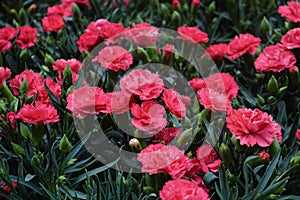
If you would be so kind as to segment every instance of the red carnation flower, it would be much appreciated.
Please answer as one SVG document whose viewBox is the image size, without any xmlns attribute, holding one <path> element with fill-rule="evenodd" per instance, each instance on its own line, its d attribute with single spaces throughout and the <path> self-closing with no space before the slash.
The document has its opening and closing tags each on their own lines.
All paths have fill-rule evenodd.
<svg viewBox="0 0 300 200">
<path fill-rule="evenodd" d="M 27 104 L 23 106 L 17 114 L 16 117 L 18 119 L 22 119 L 24 122 L 29 123 L 36 124 L 43 123 L 47 124 L 52 123 L 59 121 L 59 117 L 55 108 L 53 107 L 55 106 L 43 104 L 43 103 L 38 101 L 34 103 L 36 104 L 35 105 L 31 104 L 29 105 Z"/>
<path fill-rule="evenodd" d="M 128 32 L 129 36 L 125 37 L 128 39 L 133 39 L 133 41 L 137 44 L 141 46 L 154 46 L 157 40 L 161 35 L 158 28 L 154 26 L 152 26 L 146 22 L 141 22 L 143 23 L 137 24 L 129 31 Z"/>
<path fill-rule="evenodd" d="M 267 113 L 261 111 L 257 109 L 252 110 L 246 108 L 242 108 L 237 110 L 233 110 L 230 115 L 227 116 L 226 120 L 227 124 L 227 128 L 231 131 L 236 138 L 240 140 L 241 145 L 253 146 L 257 144 L 257 145 L 262 147 L 266 147 L 270 146 L 273 141 L 275 136 L 280 143 L 282 139 L 281 132 L 281 128 L 279 124 L 273 121 L 272 116 Z"/>
<path fill-rule="evenodd" d="M 290 49 L 300 48 L 300 28 L 295 28 L 289 31 L 282 37 L 281 42 L 285 47 L 285 48 Z"/>
<path fill-rule="evenodd" d="M 64 71 L 67 66 L 69 66 L 72 72 L 76 73 L 81 69 L 82 65 L 80 61 L 76 59 L 72 58 L 74 59 L 71 59 L 67 60 L 61 59 L 56 60 L 54 65 L 52 66 L 53 70 L 58 71 L 64 72 Z"/>
<path fill-rule="evenodd" d="M 222 60 L 225 55 L 227 55 L 228 45 L 224 43 L 219 43 L 221 44 L 216 44 L 210 45 L 210 46 L 206 48 L 206 51 L 213 60 Z"/>
<path fill-rule="evenodd" d="M 111 109 L 109 105 L 110 100 L 108 95 L 106 95 L 102 89 L 103 88 L 95 87 L 85 86 L 74 90 L 68 95 L 67 100 L 68 104 L 67 104 L 66 108 L 72 111 L 73 115 L 80 119 L 86 118 L 85 117 L 89 114 L 97 114 L 101 112 L 104 113 L 111 113 Z"/>
<path fill-rule="evenodd" d="M 178 147 L 174 146 L 167 146 L 160 144 L 152 144 L 148 146 L 138 154 L 137 160 L 142 163 L 142 172 L 148 172 L 150 175 L 159 173 L 164 172 L 168 173 L 174 179 L 178 179 L 182 177 L 185 173 L 189 166 L 190 166 L 188 157 L 184 156 L 184 151 L 180 150 Z"/>
<path fill-rule="evenodd" d="M 22 49 L 28 48 L 34 46 L 34 42 L 35 44 L 38 40 L 37 38 L 38 30 L 37 28 L 33 28 L 30 26 L 22 26 L 18 28 L 18 31 L 20 31 L 20 33 L 16 41 L 16 44 Z"/>
<path fill-rule="evenodd" d="M 96 46 L 100 43 L 100 37 L 98 33 L 99 32 L 84 32 L 79 38 L 76 43 L 78 44 L 78 48 L 81 53 L 85 50 L 89 52 Z"/>
<path fill-rule="evenodd" d="M 131 54 L 125 49 L 123 47 L 117 46 L 108 46 L 110 47 L 106 47 L 100 50 L 99 54 L 91 61 L 96 62 L 97 62 L 101 64 L 101 66 L 106 68 L 117 72 L 121 69 L 123 70 L 127 70 L 133 62 L 133 58 Z"/>
<path fill-rule="evenodd" d="M 5 84 L 6 84 L 7 79 L 9 79 L 11 75 L 11 72 L 9 68 L 0 67 L 0 87 Z"/>
<path fill-rule="evenodd" d="M 10 192 L 11 190 L 11 189 L 8 185 L 4 185 L 3 187 L 2 185 L 2 189 L 6 191 L 6 192 Z M 17 183 L 13 181 L 11 183 L 14 188 L 18 187 L 17 186 Z M 0 200 L 6 200 L 6 198 L 5 198 L 0 195 Z M 4 184 L 4 181 L 2 180 L 0 180 L 0 185 Z"/>
<path fill-rule="evenodd" d="M 131 107 L 131 112 L 133 116 L 131 120 L 132 124 L 137 128 L 142 131 L 146 131 L 151 134 L 155 134 L 160 131 L 166 126 L 167 122 L 164 116 L 166 113 L 164 107 L 155 101 L 151 100 L 147 100 L 149 101 L 144 101 L 141 106 L 141 107 L 137 104 L 133 103 Z"/>
<path fill-rule="evenodd" d="M 162 99 L 165 103 L 167 107 L 173 115 L 174 114 L 179 119 L 183 119 L 186 115 L 186 107 L 179 95 L 175 90 L 171 89 L 164 89 L 163 96 L 162 94 Z"/>
<path fill-rule="evenodd" d="M 177 38 L 190 41 L 192 42 L 201 43 L 207 43 L 209 40 L 207 33 L 203 32 L 198 28 L 196 27 L 182 26 L 177 29 L 177 30 L 180 35 Z"/>
<path fill-rule="evenodd" d="M 265 48 L 263 51 L 256 60 L 254 64 L 257 71 L 263 71 L 265 72 L 270 71 L 279 72 L 287 68 L 292 68 L 296 63 L 296 58 L 294 54 L 290 51 L 284 48 L 282 44 L 278 44 L 276 45 L 271 45 Z"/>
<path fill-rule="evenodd" d="M 172 142 L 172 141 L 175 137 L 179 137 L 182 133 L 182 130 L 179 128 L 173 127 L 169 127 L 167 128 L 166 128 L 160 131 L 155 135 L 155 139 L 151 142 L 155 143 L 159 143 L 163 142 L 164 144 L 168 144 Z"/>
<path fill-rule="evenodd" d="M 199 187 L 193 182 L 189 180 L 180 179 L 178 180 L 171 180 L 165 183 L 165 184 L 159 194 L 161 199 L 164 200 L 184 200 L 182 199 L 190 200 L 194 200 L 199 199 L 204 200 L 208 200 L 210 199 L 208 194 L 203 188 Z"/>
<path fill-rule="evenodd" d="M 62 17 L 58 15 L 52 15 L 48 16 L 45 16 L 42 20 L 42 24 L 43 30 L 47 32 L 48 31 L 57 32 L 62 29 L 63 29 L 64 25 L 64 21 Z"/>
<path fill-rule="evenodd" d="M 0 28 L 0 40 L 10 40 L 14 38 L 17 34 L 18 33 L 17 29 L 13 28 L 15 27 L 9 26 L 5 26 L 7 27 Z"/>
<path fill-rule="evenodd" d="M 299 141 L 300 139 L 300 129 L 297 129 L 296 133 L 296 137 Z"/>
<path fill-rule="evenodd" d="M 48 7 L 47 10 L 47 15 L 58 15 L 63 17 L 67 17 L 72 16 L 72 4 L 58 4 L 60 5 L 55 5 L 51 7 Z"/>
<path fill-rule="evenodd" d="M 119 33 L 120 33 L 126 30 L 122 24 L 112 23 L 107 23 L 109 24 L 104 24 L 101 28 L 100 33 L 100 37 L 103 39 L 107 39 L 116 35 Z"/>
<path fill-rule="evenodd" d="M 218 170 L 219 164 L 220 166 L 221 161 L 218 156 L 216 152 L 212 146 L 206 145 L 201 145 L 197 150 L 196 154 L 197 158 L 200 163 L 201 169 L 202 172 L 207 173 L 210 171 L 213 172 L 217 172 Z"/>
<path fill-rule="evenodd" d="M 4 40 L 0 39 L 0 53 L 6 50 L 10 49 L 11 45 L 12 45 L 10 41 L 6 40 Z"/>
<path fill-rule="evenodd" d="M 89 7 L 87 8 L 91 8 L 91 4 L 90 4 L 89 0 L 62 0 L 62 3 L 65 4 L 70 4 L 75 3 L 85 5 Z"/>
<path fill-rule="evenodd" d="M 147 70 L 138 69 L 132 71 L 128 74 L 123 77 L 120 81 L 120 85 L 121 89 L 128 92 L 139 96 L 141 100 L 147 100 L 154 99 L 160 96 L 160 95 L 164 88 L 163 80 L 160 78 L 158 74 L 153 74 Z"/>
<path fill-rule="evenodd" d="M 255 54 L 258 48 L 261 41 L 261 39 L 259 38 L 257 38 L 252 35 L 248 33 L 244 34 L 241 34 L 237 36 L 235 36 L 233 40 L 232 39 L 228 45 L 228 51 L 227 53 L 230 60 L 234 60 L 239 57 L 247 53 L 248 54 Z"/>
<path fill-rule="evenodd" d="M 295 22 L 300 22 L 300 11 L 299 13 L 300 7 L 300 3 L 296 1 L 291 1 L 287 3 L 289 5 L 279 6 L 278 11 L 278 12 L 282 17 L 286 17 L 286 21 L 287 20 L 297 23 Z"/>
</svg>

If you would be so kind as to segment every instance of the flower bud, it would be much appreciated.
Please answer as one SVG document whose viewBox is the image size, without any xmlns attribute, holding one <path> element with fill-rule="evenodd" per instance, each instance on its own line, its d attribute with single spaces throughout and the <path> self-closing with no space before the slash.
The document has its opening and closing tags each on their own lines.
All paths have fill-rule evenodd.
<svg viewBox="0 0 300 200">
<path fill-rule="evenodd" d="M 31 138 L 32 134 L 28 127 L 26 126 L 22 123 L 20 123 L 20 131 L 22 136 L 26 139 L 27 139 Z"/>
<path fill-rule="evenodd" d="M 209 5 L 207 10 L 209 14 L 210 13 L 214 13 L 216 8 L 215 1 L 212 1 Z"/>
<path fill-rule="evenodd" d="M 267 86 L 268 91 L 272 94 L 276 94 L 278 89 L 278 82 L 274 76 L 272 74 L 272 76 L 269 80 Z"/>
<path fill-rule="evenodd" d="M 17 155 L 24 156 L 26 155 L 26 153 L 24 149 L 24 148 L 19 145 L 12 142 L 11 143 L 13 150 Z"/>
<path fill-rule="evenodd" d="M 134 138 L 130 140 L 129 143 L 130 147 L 134 149 L 134 150 L 141 151 L 142 149 L 142 147 L 139 141 L 137 140 L 139 139 Z"/>
<path fill-rule="evenodd" d="M 268 160 L 270 157 L 270 155 L 264 150 L 262 150 L 258 153 L 259 159 L 264 160 Z"/>
<path fill-rule="evenodd" d="M 294 67 L 289 68 L 289 74 L 291 81 L 297 84 L 298 84 L 300 83 L 300 79 L 299 70 L 297 66 L 292 66 Z"/>
<path fill-rule="evenodd" d="M 72 12 L 73 18 L 77 21 L 79 21 L 81 18 L 81 13 L 79 8 L 76 3 L 72 3 Z"/>
<path fill-rule="evenodd" d="M 0 87 L 0 91 L 1 91 L 3 97 L 6 97 L 7 100 L 10 104 L 15 98 L 12 93 L 11 91 L 6 84 L 4 84 Z"/>
<path fill-rule="evenodd" d="M 267 100 L 268 103 L 271 104 L 275 103 L 277 100 L 274 96 L 269 96 Z"/>
<path fill-rule="evenodd" d="M 64 133 L 64 135 L 60 141 L 59 146 L 59 150 L 64 153 L 69 153 L 71 150 L 72 149 L 72 145 L 69 141 L 66 135 Z"/>
<path fill-rule="evenodd" d="M 171 17 L 171 21 L 173 26 L 175 27 L 179 27 L 181 24 L 181 17 L 179 13 L 175 10 L 174 10 Z"/>
<path fill-rule="evenodd" d="M 44 128 L 43 124 L 37 124 L 33 126 L 32 131 L 32 137 L 30 138 L 32 143 L 34 146 L 38 146 L 42 141 L 43 138 Z"/>
<path fill-rule="evenodd" d="M 161 10 L 163 14 L 164 18 L 165 18 L 169 17 L 170 13 L 168 7 L 163 3 L 161 3 Z"/>
<path fill-rule="evenodd" d="M 23 49 L 25 50 L 22 50 L 19 56 L 21 62 L 25 62 L 28 58 L 28 49 Z"/>
<path fill-rule="evenodd" d="M 18 14 L 18 18 L 19 22 L 21 25 L 25 25 L 26 21 L 26 14 L 24 8 L 21 8 Z"/>
<path fill-rule="evenodd" d="M 271 24 L 270 23 L 264 15 L 263 21 L 262 19 L 260 26 L 263 33 L 269 33 L 271 30 Z"/>
<path fill-rule="evenodd" d="M 139 57 L 142 61 L 144 63 L 149 63 L 150 59 L 146 51 L 142 48 L 138 47 L 137 49 L 137 53 Z"/>
<path fill-rule="evenodd" d="M 28 84 L 26 78 L 23 78 L 23 80 L 20 86 L 19 93 L 20 91 L 20 96 L 26 96 L 26 95 L 28 91 Z"/>
<path fill-rule="evenodd" d="M 223 143 L 222 143 L 219 149 L 219 153 L 222 160 L 225 164 L 229 164 L 233 161 L 232 156 L 232 155 L 231 151 L 228 146 Z"/>
<path fill-rule="evenodd" d="M 277 93 L 279 94 L 277 95 L 280 95 L 287 90 L 288 87 L 286 86 L 282 86 L 284 87 L 279 88 Z"/>
<path fill-rule="evenodd" d="M 180 6 L 180 1 L 178 0 L 172 0 L 172 4 L 173 8 L 176 8 Z"/>
<path fill-rule="evenodd" d="M 275 137 L 273 142 L 272 143 L 270 147 L 270 150 L 269 151 L 271 156 L 274 157 L 281 148 L 279 143 L 276 137 Z"/>
<path fill-rule="evenodd" d="M 280 41 L 282 37 L 282 34 L 279 32 L 275 30 L 274 29 L 274 33 L 271 37 L 271 40 L 276 41 Z"/>
<path fill-rule="evenodd" d="M 63 87 L 64 91 L 67 91 L 68 89 L 72 84 L 72 72 L 68 64 L 64 70 L 63 75 Z"/>
<path fill-rule="evenodd" d="M 32 4 L 28 9 L 28 13 L 31 14 L 35 12 L 37 7 L 36 4 Z"/>
<path fill-rule="evenodd" d="M 239 142 L 234 136 L 235 135 L 232 135 L 231 140 L 232 144 L 234 145 L 236 150 L 240 150 L 241 148 L 241 146 Z"/>
<path fill-rule="evenodd" d="M 295 166 L 300 164 L 300 156 L 296 156 L 294 157 L 290 160 L 290 162 L 291 166 Z"/>
<path fill-rule="evenodd" d="M 265 100 L 261 95 L 257 94 L 258 100 L 259 103 L 263 105 L 265 104 Z"/>
<path fill-rule="evenodd" d="M 59 176 L 57 179 L 57 183 L 61 183 L 65 181 L 67 178 L 63 175 Z"/>
<path fill-rule="evenodd" d="M 76 158 L 72 158 L 74 159 L 70 159 L 67 163 L 67 166 L 70 166 L 74 164 L 77 160 Z"/>
<path fill-rule="evenodd" d="M 187 146 L 189 146 L 192 141 L 194 137 L 193 132 L 193 128 L 191 128 L 186 130 L 180 135 L 180 136 L 177 141 L 176 143 L 176 147 L 177 146 L 181 149 L 182 149 Z"/>
<path fill-rule="evenodd" d="M 52 56 L 46 53 L 45 56 L 44 61 L 47 67 L 52 67 L 50 66 L 54 65 L 55 61 L 53 60 Z"/>
</svg>

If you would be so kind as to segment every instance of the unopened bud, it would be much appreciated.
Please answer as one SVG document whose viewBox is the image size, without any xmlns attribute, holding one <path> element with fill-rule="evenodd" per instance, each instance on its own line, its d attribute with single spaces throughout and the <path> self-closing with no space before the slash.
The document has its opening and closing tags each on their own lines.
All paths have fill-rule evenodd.
<svg viewBox="0 0 300 200">
<path fill-rule="evenodd" d="M 265 150 L 262 150 L 258 153 L 259 159 L 265 160 L 267 160 L 271 157 L 270 156 Z"/>
<path fill-rule="evenodd" d="M 19 56 L 20 60 L 20 61 L 25 62 L 28 58 L 28 49 L 23 49 L 25 50 L 22 50 Z"/>
<path fill-rule="evenodd" d="M 266 17 L 265 16 L 261 22 L 261 25 L 260 26 L 263 33 L 269 33 L 271 29 L 271 25 L 269 21 L 268 21 Z"/>
<path fill-rule="evenodd" d="M 269 96 L 267 100 L 268 103 L 271 104 L 275 103 L 277 100 L 274 96 Z"/>
<path fill-rule="evenodd" d="M 24 8 L 21 8 L 18 14 L 18 18 L 19 22 L 21 25 L 25 25 L 26 19 L 26 14 Z"/>
<path fill-rule="evenodd" d="M 272 143 L 270 147 L 270 151 L 269 151 L 271 156 L 274 157 L 281 148 L 279 143 L 276 137 L 275 137 L 273 142 Z"/>
<path fill-rule="evenodd" d="M 79 8 L 76 3 L 73 3 L 72 6 L 72 12 L 73 18 L 77 21 L 79 21 L 81 18 L 81 13 Z"/>
<path fill-rule="evenodd" d="M 174 10 L 171 17 L 171 21 L 174 27 L 179 27 L 181 24 L 181 17 L 179 13 L 175 10 Z"/>
<path fill-rule="evenodd" d="M 209 5 L 207 10 L 209 14 L 210 13 L 214 13 L 216 8 L 215 1 L 212 1 Z"/>
<path fill-rule="evenodd" d="M 31 14 L 35 12 L 37 7 L 36 4 L 32 4 L 28 9 L 28 13 Z"/>
<path fill-rule="evenodd" d="M 71 150 L 72 149 L 72 145 L 65 134 L 64 135 L 61 140 L 59 144 L 59 150 L 64 153 L 69 153 Z"/>
<path fill-rule="evenodd" d="M 135 150 L 139 151 L 143 148 L 142 147 L 139 141 L 137 140 L 139 139 L 134 138 L 130 140 L 129 143 L 130 147 L 134 149 Z"/>
<path fill-rule="evenodd" d="M 19 145 L 12 142 L 11 143 L 13 150 L 17 155 L 24 156 L 26 155 L 26 153 L 24 149 L 24 148 Z"/>
<path fill-rule="evenodd" d="M 272 74 L 272 76 L 269 80 L 267 86 L 268 91 L 272 94 L 276 94 L 278 89 L 278 82 L 274 76 Z"/>
<path fill-rule="evenodd" d="M 225 164 L 229 164 L 233 161 L 232 156 L 232 155 L 231 151 L 228 146 L 223 143 L 222 143 L 219 149 L 219 153 L 222 160 Z"/>
<path fill-rule="evenodd" d="M 189 146 L 192 141 L 193 137 L 194 139 L 193 134 L 193 128 L 192 128 L 185 130 L 178 139 L 176 143 L 176 147 L 177 146 L 181 149 L 185 149 L 183 148 Z"/>
<path fill-rule="evenodd" d="M 28 83 L 26 79 L 27 78 L 23 78 L 23 80 L 20 86 L 20 87 L 19 91 L 21 96 L 25 96 L 27 94 L 28 88 Z"/>
<path fill-rule="evenodd" d="M 51 55 L 50 55 L 46 53 L 45 56 L 44 61 L 46 65 L 46 66 L 51 67 L 55 62 Z"/>
</svg>

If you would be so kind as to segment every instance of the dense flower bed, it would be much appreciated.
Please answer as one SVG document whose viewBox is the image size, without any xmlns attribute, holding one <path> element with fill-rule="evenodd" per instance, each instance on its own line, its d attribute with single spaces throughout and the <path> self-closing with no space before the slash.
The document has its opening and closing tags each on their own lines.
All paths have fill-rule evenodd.
<svg viewBox="0 0 300 200">
<path fill-rule="evenodd" d="M 161 199 L 166 200 L 179 199 L 300 199 L 300 77 L 299 73 L 300 51 L 300 4 L 296 1 L 214 0 L 166 1 L 152 0 L 146 1 L 120 0 L 75 0 L 49 1 L 14 0 L 1 2 L 0 29 L 0 199 Z"/>
</svg>

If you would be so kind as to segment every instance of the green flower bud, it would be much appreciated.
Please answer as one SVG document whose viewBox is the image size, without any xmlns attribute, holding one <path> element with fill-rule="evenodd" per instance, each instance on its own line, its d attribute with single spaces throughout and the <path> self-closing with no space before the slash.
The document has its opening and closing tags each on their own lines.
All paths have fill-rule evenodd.
<svg viewBox="0 0 300 200">
<path fill-rule="evenodd" d="M 239 142 L 234 136 L 235 135 L 232 135 L 231 140 L 232 144 L 234 145 L 236 150 L 240 150 L 241 148 L 241 146 Z"/>
<path fill-rule="evenodd" d="M 169 10 L 165 4 L 163 3 L 161 3 L 161 10 L 163 14 L 164 18 L 168 18 L 170 14 L 169 11 Z"/>
<path fill-rule="evenodd" d="M 213 13 L 214 13 L 216 8 L 215 1 L 212 1 L 209 5 L 207 10 L 209 14 L 210 12 L 210 14 Z"/>
<path fill-rule="evenodd" d="M 259 103 L 263 105 L 265 104 L 265 99 L 261 96 L 258 94 L 257 93 L 258 101 Z"/>
<path fill-rule="evenodd" d="M 67 65 L 65 69 L 64 68 L 63 79 L 63 88 L 66 92 L 68 89 L 72 84 L 72 72 L 69 66 Z"/>
<path fill-rule="evenodd" d="M 44 61 L 47 67 L 52 67 L 50 66 L 54 65 L 55 61 L 53 60 L 52 56 L 46 53 L 45 56 Z"/>
<path fill-rule="evenodd" d="M 260 26 L 263 33 L 269 33 L 271 30 L 271 25 L 269 21 L 268 21 L 266 17 L 265 16 L 261 22 L 261 25 Z"/>
<path fill-rule="evenodd" d="M 274 157 L 276 154 L 281 148 L 279 143 L 276 137 L 275 136 L 274 140 L 271 145 L 270 148 L 269 152 L 272 157 Z"/>
<path fill-rule="evenodd" d="M 32 137 L 30 138 L 32 143 L 34 146 L 38 146 L 42 141 L 44 132 L 44 128 L 43 124 L 37 124 L 33 126 L 32 131 Z"/>
<path fill-rule="evenodd" d="M 223 143 L 222 143 L 219 149 L 219 153 L 222 160 L 225 164 L 229 164 L 233 161 L 232 156 L 232 155 L 231 151 L 228 146 Z"/>
<path fill-rule="evenodd" d="M 137 49 L 137 53 L 139 57 L 145 65 L 145 63 L 148 63 L 150 62 L 150 59 L 146 51 L 142 48 L 138 47 Z"/>
<path fill-rule="evenodd" d="M 155 192 L 154 188 L 152 187 L 145 187 L 144 186 L 143 191 L 145 194 L 150 194 Z"/>
<path fill-rule="evenodd" d="M 76 158 L 72 158 L 74 159 L 70 159 L 67 163 L 67 166 L 70 166 L 74 164 L 77 160 Z"/>
<path fill-rule="evenodd" d="M 0 90 L 3 97 L 6 97 L 7 100 L 10 104 L 15 98 L 12 93 L 11 91 L 5 83 L 4 85 L 0 86 Z"/>
<path fill-rule="evenodd" d="M 28 89 L 28 84 L 26 78 L 23 78 L 23 80 L 20 86 L 19 93 L 20 91 L 20 96 L 26 96 Z"/>
<path fill-rule="evenodd" d="M 32 136 L 32 134 L 28 127 L 22 123 L 20 123 L 20 131 L 22 136 L 26 139 L 30 139 Z"/>
<path fill-rule="evenodd" d="M 291 166 L 295 166 L 300 164 L 300 156 L 296 156 L 294 157 L 290 160 L 290 162 Z"/>
<path fill-rule="evenodd" d="M 278 89 L 278 82 L 274 76 L 272 74 L 272 76 L 269 80 L 267 86 L 268 91 L 272 94 L 276 94 Z"/>
<path fill-rule="evenodd" d="M 79 7 L 76 5 L 78 4 L 72 3 L 72 12 L 73 18 L 77 21 L 79 21 L 81 18 L 81 13 Z"/>
<path fill-rule="evenodd" d="M 59 144 L 59 150 L 64 153 L 69 153 L 71 151 L 72 147 L 72 145 L 69 141 L 66 135 L 64 133 L 64 135 L 61 140 Z"/>
<path fill-rule="evenodd" d="M 66 180 L 68 179 L 63 175 L 62 175 L 58 177 L 57 182 L 57 183 L 61 183 L 65 181 Z"/>
<path fill-rule="evenodd" d="M 139 152 L 140 151 L 142 150 L 142 147 L 138 139 L 134 138 L 129 141 L 129 146 L 133 149 Z"/>
<path fill-rule="evenodd" d="M 21 62 L 25 62 L 28 58 L 28 49 L 23 49 L 25 50 L 22 50 L 19 56 Z"/>
<path fill-rule="evenodd" d="M 286 89 L 289 87 L 286 86 L 284 86 L 278 89 L 278 93 L 279 95 L 286 91 Z"/>
<path fill-rule="evenodd" d="M 24 8 L 21 8 L 18 14 L 18 18 L 19 22 L 21 25 L 25 25 L 26 21 L 26 14 Z"/>
<path fill-rule="evenodd" d="M 11 143 L 13 150 L 17 155 L 24 156 L 26 155 L 26 153 L 24 149 L 24 148 L 19 145 L 12 142 Z"/>
<path fill-rule="evenodd" d="M 267 100 L 268 103 L 271 104 L 275 103 L 277 100 L 274 96 L 269 96 Z"/>
<path fill-rule="evenodd" d="M 175 10 L 174 10 L 171 17 L 171 21 L 173 26 L 175 27 L 179 27 L 181 24 L 181 17 L 179 13 Z"/>
<path fill-rule="evenodd" d="M 271 37 L 271 40 L 276 41 L 280 41 L 282 37 L 282 34 L 279 32 L 275 30 L 274 29 L 274 33 Z"/>
<path fill-rule="evenodd" d="M 177 146 L 180 148 L 184 148 L 185 146 L 189 146 L 192 141 L 194 137 L 193 130 L 193 128 L 191 128 L 186 130 L 180 135 L 180 136 L 177 141 L 176 143 L 176 147 Z"/>
</svg>

